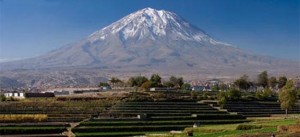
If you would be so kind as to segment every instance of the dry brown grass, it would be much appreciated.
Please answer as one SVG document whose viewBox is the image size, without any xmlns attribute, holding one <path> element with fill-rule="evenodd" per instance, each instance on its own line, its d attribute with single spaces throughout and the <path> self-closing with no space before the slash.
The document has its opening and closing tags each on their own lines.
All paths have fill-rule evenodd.
<svg viewBox="0 0 300 137">
<path fill-rule="evenodd" d="M 48 116 L 45 114 L 0 114 L 0 122 L 42 122 L 47 120 Z"/>
</svg>

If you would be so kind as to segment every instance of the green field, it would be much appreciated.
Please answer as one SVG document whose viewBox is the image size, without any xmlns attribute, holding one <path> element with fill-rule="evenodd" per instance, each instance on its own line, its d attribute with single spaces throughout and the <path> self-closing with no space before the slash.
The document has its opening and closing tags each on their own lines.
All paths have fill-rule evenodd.
<svg viewBox="0 0 300 137">
<path fill-rule="evenodd" d="M 33 99 L 28 99 L 17 101 L 8 101 L 0 103 L 0 129 L 0 135 L 33 135 L 37 136 L 41 135 L 49 137 L 60 136 L 100 137 L 133 136 L 145 135 L 150 136 L 174 136 L 185 137 L 187 131 L 193 130 L 194 136 L 205 137 L 220 137 L 224 136 L 228 137 L 235 136 L 248 137 L 255 136 L 259 137 L 269 136 L 273 133 L 279 136 L 298 134 L 287 132 L 277 132 L 277 125 L 289 125 L 296 124 L 300 118 L 300 114 L 290 114 L 288 119 L 283 119 L 282 111 L 279 107 L 278 102 L 264 101 L 250 102 L 246 101 L 234 102 L 229 102 L 225 106 L 229 109 L 220 109 L 215 100 L 208 100 L 199 102 L 191 100 L 188 93 L 144 93 L 136 92 L 122 94 L 108 93 L 112 95 L 101 95 L 101 97 L 88 97 Z M 243 128 L 254 128 L 247 130 L 236 130 L 241 124 Z M 201 126 L 193 129 L 192 127 L 195 123 Z M 294 108 L 293 112 L 297 113 L 300 108 Z M 181 133 L 170 133 L 170 131 L 177 131 Z"/>
<path fill-rule="evenodd" d="M 293 125 L 299 122 L 300 114 L 297 114 L 292 116 L 295 118 L 284 119 L 283 117 L 260 118 L 253 118 L 252 117 L 251 122 L 242 124 L 242 125 L 252 125 L 261 126 L 261 128 L 259 129 L 243 130 L 239 130 L 235 129 L 241 124 L 234 124 L 212 125 L 205 125 L 200 127 L 194 128 L 186 128 L 185 131 L 188 131 L 193 130 L 193 136 L 198 137 L 268 137 L 274 134 L 279 137 L 289 136 L 293 136 L 296 137 L 300 136 L 300 132 L 298 133 L 281 132 L 277 132 L 277 126 L 282 125 Z M 152 135 L 150 134 L 147 136 L 151 137 L 155 136 L 160 137 L 185 137 L 186 133 L 177 134 L 165 133 L 166 134 L 160 136 L 156 135 Z"/>
</svg>

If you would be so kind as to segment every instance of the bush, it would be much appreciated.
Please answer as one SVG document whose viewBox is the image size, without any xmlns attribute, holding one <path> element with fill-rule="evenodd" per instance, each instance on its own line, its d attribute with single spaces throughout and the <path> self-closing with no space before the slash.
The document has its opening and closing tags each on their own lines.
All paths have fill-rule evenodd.
<svg viewBox="0 0 300 137">
<path fill-rule="evenodd" d="M 6 96 L 4 94 L 0 94 L 0 99 L 1 103 L 2 101 L 6 101 Z"/>
<path fill-rule="evenodd" d="M 232 88 L 228 91 L 227 96 L 229 100 L 240 100 L 241 96 L 241 92 L 238 90 L 234 88 Z"/>
<path fill-rule="evenodd" d="M 227 101 L 227 97 L 226 92 L 223 91 L 219 92 L 217 99 L 218 97 L 218 105 L 219 105 L 223 108 Z"/>
<path fill-rule="evenodd" d="M 191 91 L 191 97 L 192 101 L 193 99 L 197 99 L 197 95 L 195 91 Z"/>
<path fill-rule="evenodd" d="M 153 82 L 147 81 L 143 83 L 140 88 L 140 91 L 149 91 L 152 84 L 152 83 Z"/>
<path fill-rule="evenodd" d="M 260 129 L 263 127 L 260 125 L 250 125 L 240 124 L 242 125 L 238 125 L 236 129 L 237 130 L 247 130 L 256 129 Z"/>
</svg>

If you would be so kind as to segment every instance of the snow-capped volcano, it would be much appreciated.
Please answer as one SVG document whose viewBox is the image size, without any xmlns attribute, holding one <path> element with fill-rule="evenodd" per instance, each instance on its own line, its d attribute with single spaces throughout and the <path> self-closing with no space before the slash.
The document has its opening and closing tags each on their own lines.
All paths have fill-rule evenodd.
<svg viewBox="0 0 300 137">
<path fill-rule="evenodd" d="M 68 69 L 76 69 L 76 79 L 80 76 L 79 72 L 82 73 L 90 72 L 92 69 L 98 71 L 103 71 L 117 75 L 122 72 L 137 74 L 149 72 L 150 73 L 179 74 L 196 78 L 200 75 L 227 76 L 234 76 L 244 74 L 256 74 L 263 70 L 267 70 L 272 73 L 278 74 L 295 73 L 299 72 L 298 62 L 294 62 L 257 55 L 247 52 L 225 43 L 216 40 L 175 13 L 163 10 L 158 10 L 149 8 L 145 8 L 128 15 L 106 27 L 93 33 L 82 40 L 65 46 L 41 56 L 29 59 L 5 63 L 0 63 L 0 69 L 4 70 L 21 69 L 49 70 Z M 34 75 L 34 71 L 29 73 L 32 80 Z M 42 75 L 38 74 L 39 79 L 42 79 Z M 18 76 L 14 73 L 14 79 Z M 21 77 L 24 78 L 24 71 Z M 56 79 L 52 74 L 51 78 Z"/>
<path fill-rule="evenodd" d="M 94 33 L 89 36 L 89 40 L 92 42 L 99 40 L 104 40 L 110 35 L 118 35 L 122 41 L 131 40 L 140 40 L 145 38 L 155 40 L 180 40 L 196 42 L 209 43 L 214 44 L 221 43 L 216 41 L 209 36 L 203 31 L 192 25 L 179 16 L 172 12 L 167 11 L 163 10 L 157 10 L 150 8 L 147 8 L 140 10 L 131 14 L 108 26 Z"/>
</svg>

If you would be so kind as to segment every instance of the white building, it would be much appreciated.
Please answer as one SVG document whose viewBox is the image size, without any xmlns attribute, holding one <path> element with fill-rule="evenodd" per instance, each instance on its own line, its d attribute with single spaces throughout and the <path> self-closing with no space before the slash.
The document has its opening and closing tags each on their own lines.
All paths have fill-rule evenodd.
<svg viewBox="0 0 300 137">
<path fill-rule="evenodd" d="M 3 96 L 8 97 L 21 98 L 25 98 L 24 93 L 14 92 L 8 92 L 3 94 L 5 95 Z"/>
</svg>

